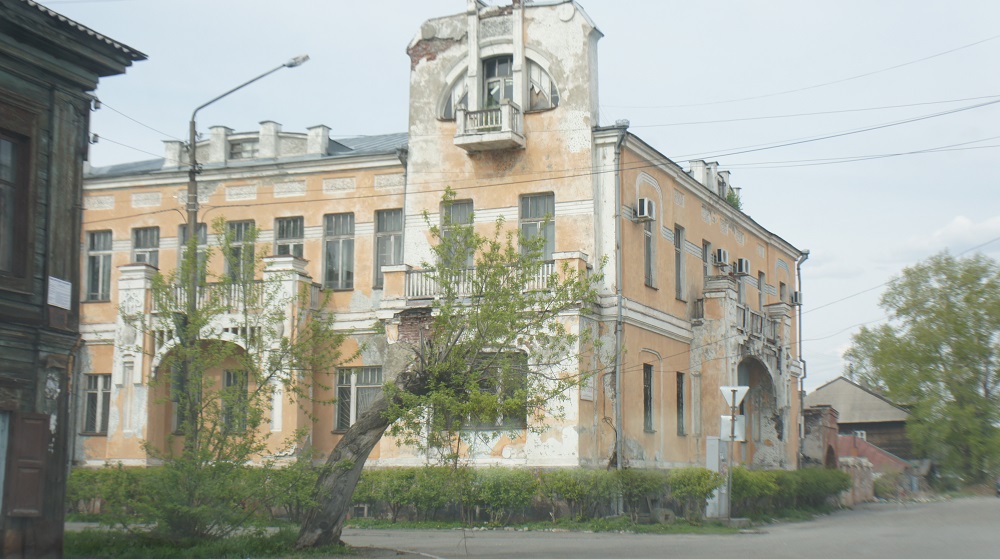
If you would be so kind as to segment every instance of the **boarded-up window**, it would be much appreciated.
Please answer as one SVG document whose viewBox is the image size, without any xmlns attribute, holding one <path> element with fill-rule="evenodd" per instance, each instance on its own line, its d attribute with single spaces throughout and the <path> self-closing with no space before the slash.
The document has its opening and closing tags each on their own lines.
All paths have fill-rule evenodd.
<svg viewBox="0 0 1000 559">
<path fill-rule="evenodd" d="M 9 467 L 7 478 L 8 516 L 35 517 L 42 515 L 44 497 L 44 484 L 46 456 L 50 436 L 49 427 L 49 418 L 48 414 L 24 413 L 15 415 L 10 435 L 12 445 L 8 463 Z"/>
</svg>

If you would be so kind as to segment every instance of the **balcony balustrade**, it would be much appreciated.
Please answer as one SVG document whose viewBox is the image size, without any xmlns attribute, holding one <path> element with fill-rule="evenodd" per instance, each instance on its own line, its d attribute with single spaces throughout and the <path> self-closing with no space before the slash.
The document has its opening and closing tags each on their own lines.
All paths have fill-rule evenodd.
<svg viewBox="0 0 1000 559">
<path fill-rule="evenodd" d="M 436 272 L 425 270 L 411 270 L 406 273 L 405 295 L 407 299 L 432 299 L 440 297 L 443 291 Z M 477 278 L 476 270 L 471 268 L 458 272 L 452 283 L 455 287 L 457 296 L 464 297 L 475 295 Z M 527 290 L 541 290 L 547 288 L 550 276 L 556 271 L 555 262 L 545 262 L 526 281 Z"/>
<path fill-rule="evenodd" d="M 262 309 L 268 301 L 264 282 L 259 279 L 245 285 L 237 284 L 209 283 L 199 288 L 197 295 L 197 309 L 204 309 L 209 302 L 220 306 L 223 311 L 231 313 L 240 312 L 244 307 L 244 300 L 251 308 Z M 175 285 L 170 288 L 165 301 L 154 301 L 152 310 L 154 314 L 158 313 L 187 310 L 187 285 Z"/>
<path fill-rule="evenodd" d="M 471 111 L 461 108 L 456 111 L 456 126 L 455 145 L 471 152 L 520 148 L 525 148 L 525 139 L 523 133 L 523 114 L 517 104 L 505 100 L 501 105 L 481 110 Z"/>
</svg>

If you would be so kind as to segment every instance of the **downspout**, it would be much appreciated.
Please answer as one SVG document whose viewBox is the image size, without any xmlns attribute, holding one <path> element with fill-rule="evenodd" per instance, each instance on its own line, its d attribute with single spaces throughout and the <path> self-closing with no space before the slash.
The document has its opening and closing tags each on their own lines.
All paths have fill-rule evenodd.
<svg viewBox="0 0 1000 559">
<path fill-rule="evenodd" d="M 622 252 L 621 199 L 621 148 L 626 138 L 627 120 L 619 129 L 614 151 L 615 179 L 615 237 L 616 281 L 615 364 L 615 426 L 616 436 L 615 443 L 616 469 L 621 470 L 624 459 L 623 452 L 622 378 L 623 308 L 622 268 L 623 264 Z"/>
<path fill-rule="evenodd" d="M 804 382 L 807 376 L 807 370 L 806 363 L 803 357 L 803 342 L 802 333 L 803 329 L 802 320 L 802 304 L 798 305 L 798 339 L 798 347 L 797 356 L 802 365 L 802 375 L 800 379 L 799 394 L 800 405 L 799 416 L 799 451 L 796 458 L 798 463 L 796 464 L 797 469 L 800 465 L 802 453 L 804 449 L 804 397 L 805 391 L 804 386 Z M 801 266 L 810 256 L 810 250 L 803 250 L 796 262 L 796 273 L 797 275 L 796 286 L 801 298 L 802 288 Z"/>
</svg>

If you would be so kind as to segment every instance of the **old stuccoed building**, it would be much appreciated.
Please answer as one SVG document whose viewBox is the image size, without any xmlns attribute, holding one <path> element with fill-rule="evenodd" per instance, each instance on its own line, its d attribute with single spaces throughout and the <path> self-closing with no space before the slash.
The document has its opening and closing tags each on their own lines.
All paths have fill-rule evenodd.
<svg viewBox="0 0 1000 559">
<path fill-rule="evenodd" d="M 720 435 L 720 416 L 729 412 L 718 387 L 744 384 L 750 391 L 739 412 L 745 416 L 746 442 L 737 444 L 736 459 L 756 467 L 796 467 L 800 425 L 798 385 L 802 373 L 795 312 L 800 298 L 796 272 L 804 253 L 734 207 L 730 176 L 713 162 L 692 161 L 686 170 L 630 132 L 628 122 L 601 123 L 598 112 L 598 44 L 602 35 L 580 5 L 569 0 L 492 6 L 469 0 L 466 12 L 425 22 L 407 48 L 411 72 L 407 134 L 333 140 L 323 125 L 298 134 L 266 121 L 253 133 L 217 127 L 197 147 L 199 160 L 207 161 L 199 183 L 214 215 L 259 227 L 268 253 L 264 274 L 292 273 L 287 280 L 331 295 L 330 305 L 345 328 L 354 328 L 354 341 L 368 340 L 365 353 L 336 374 L 338 403 L 314 408 L 315 424 L 288 402 L 275 400 L 270 424 L 273 456 L 294 454 L 300 447 L 281 444 L 294 429 L 307 426 L 312 447 L 328 453 L 391 371 L 391 348 L 415 311 L 429 307 L 435 294 L 420 265 L 431 257 L 425 211 L 433 224 L 441 219 L 440 199 L 447 186 L 455 190 L 461 211 L 451 211 L 487 234 L 501 216 L 508 227 L 545 237 L 548 267 L 604 268 L 597 318 L 567 316 L 567 326 L 579 330 L 591 319 L 617 352 L 601 364 L 570 355 L 566 374 L 603 367 L 603 372 L 558 403 L 566 413 L 513 436 L 482 432 L 466 457 L 471 463 L 545 467 L 565 466 L 666 468 L 705 463 L 709 439 Z M 171 345 L 169 334 L 139 336 L 118 316 L 121 303 L 155 320 L 155 311 L 145 298 L 154 266 L 167 272 L 177 266 L 182 219 L 169 209 L 184 207 L 187 155 L 182 145 L 168 142 L 164 159 L 93 170 L 86 184 L 84 236 L 106 242 L 83 263 L 108 261 L 109 275 L 87 290 L 85 377 L 99 406 L 79 412 L 86 419 L 75 451 L 79 463 L 97 465 L 109 460 L 146 464 L 141 441 L 163 441 L 170 430 L 169 400 L 150 391 L 148 382 Z M 370 465 L 423 464 L 433 458 L 386 437 L 373 452 Z"/>
<path fill-rule="evenodd" d="M 0 4 L 0 544 L 3 558 L 45 558 L 62 556 L 63 514 L 70 434 L 75 424 L 70 412 L 70 378 L 79 349 L 80 284 L 79 249 L 83 163 L 86 158 L 91 94 L 101 77 L 122 74 L 131 63 L 146 56 L 28 0 L 6 0 Z"/>
</svg>

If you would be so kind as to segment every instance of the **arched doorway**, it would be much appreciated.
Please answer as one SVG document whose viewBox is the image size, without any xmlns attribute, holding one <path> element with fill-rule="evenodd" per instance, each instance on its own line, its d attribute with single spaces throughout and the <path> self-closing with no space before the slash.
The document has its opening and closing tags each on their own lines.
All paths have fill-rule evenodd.
<svg viewBox="0 0 1000 559">
<path fill-rule="evenodd" d="M 764 364 L 754 357 L 746 357 L 738 366 L 738 385 L 750 387 L 739 412 L 745 416 L 746 426 L 746 442 L 744 446 L 744 463 L 754 468 L 777 468 L 783 466 L 784 450 L 784 418 L 777 401 L 776 391 L 769 372 Z"/>
</svg>

